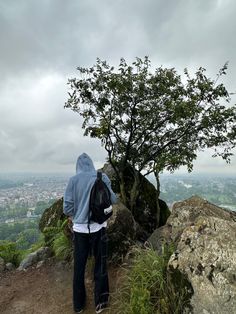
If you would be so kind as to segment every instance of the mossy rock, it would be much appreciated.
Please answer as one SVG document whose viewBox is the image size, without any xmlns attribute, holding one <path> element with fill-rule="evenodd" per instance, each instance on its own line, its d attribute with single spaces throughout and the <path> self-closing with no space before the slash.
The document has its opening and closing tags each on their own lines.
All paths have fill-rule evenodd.
<svg viewBox="0 0 236 314">
<path fill-rule="evenodd" d="M 40 231 L 44 234 L 44 240 L 46 245 L 50 247 L 51 247 L 53 238 L 58 231 L 58 227 L 64 222 L 67 217 L 63 212 L 63 198 L 62 198 L 58 200 L 48 208 L 46 209 L 45 210 L 39 222 L 39 227 Z M 68 224 L 66 224 L 63 230 L 63 232 L 71 241 L 72 237 L 72 234 L 69 228 Z M 52 228 L 49 232 L 49 230 L 52 226 Z"/>
<path fill-rule="evenodd" d="M 148 181 L 145 177 L 141 177 L 141 184 L 142 188 L 137 200 L 135 208 L 133 214 L 135 219 L 149 235 L 158 227 L 164 226 L 166 222 L 171 213 L 165 201 L 158 199 L 160 210 L 160 215 L 158 218 L 159 222 L 157 226 L 157 214 L 156 193 L 156 189 L 153 184 Z"/>
<path fill-rule="evenodd" d="M 170 213 L 169 209 L 167 205 L 163 200 L 159 200 L 160 211 L 159 224 L 157 227 L 157 212 L 156 199 L 157 192 L 155 186 L 142 175 L 140 173 L 140 182 L 141 188 L 135 205 L 132 213 L 136 222 L 150 235 L 156 228 L 165 224 L 168 217 L 169 217 Z M 111 165 L 107 162 L 102 169 L 108 176 L 110 178 L 113 191 L 119 194 L 120 192 L 120 188 L 119 183 L 114 170 Z M 133 178 L 133 171 L 131 166 L 127 166 L 125 170 L 124 176 L 125 184 L 125 188 L 128 199 L 130 196 L 130 191 L 131 191 L 134 179 Z M 129 209 L 130 207 L 129 203 L 128 205 Z"/>
<path fill-rule="evenodd" d="M 108 236 L 108 257 L 111 262 L 115 264 L 120 263 L 127 253 L 130 247 L 135 243 L 136 239 L 136 233 L 137 225 L 133 217 L 131 212 L 120 202 L 113 207 L 114 214 L 108 222 L 107 234 Z"/>
<path fill-rule="evenodd" d="M 108 176 L 111 182 L 112 190 L 115 192 L 113 193 L 119 194 L 120 192 L 120 187 L 119 182 L 116 175 L 114 170 L 110 163 L 105 163 L 102 169 L 100 170 L 103 172 Z"/>
<path fill-rule="evenodd" d="M 172 243 L 173 243 L 171 236 L 172 229 L 171 226 L 167 225 L 165 225 L 156 229 L 151 235 L 148 239 L 147 241 L 152 248 L 157 251 L 158 254 L 161 254 L 164 245 L 169 245 Z"/>
<path fill-rule="evenodd" d="M 47 227 L 55 227 L 58 225 L 58 221 L 60 220 L 63 221 L 66 217 L 64 213 L 63 212 L 63 198 L 62 198 L 58 200 L 48 208 L 44 211 L 39 222 L 39 228 L 42 233 L 44 232 L 44 228 Z"/>
</svg>

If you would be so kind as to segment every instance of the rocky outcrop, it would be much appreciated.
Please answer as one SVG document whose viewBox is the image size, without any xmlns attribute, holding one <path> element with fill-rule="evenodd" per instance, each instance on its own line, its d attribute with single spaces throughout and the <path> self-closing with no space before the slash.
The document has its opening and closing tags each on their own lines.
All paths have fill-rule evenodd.
<svg viewBox="0 0 236 314">
<path fill-rule="evenodd" d="M 136 222 L 149 234 L 153 232 L 157 226 L 157 212 L 156 197 L 157 193 L 156 189 L 153 184 L 148 181 L 145 177 L 140 174 L 140 180 L 141 190 L 138 196 L 134 209 L 132 213 Z M 119 183 L 115 174 L 115 171 L 109 163 L 106 163 L 102 169 L 108 176 L 110 178 L 113 190 L 117 193 L 120 193 Z M 160 212 L 159 223 L 159 227 L 165 224 L 168 217 L 169 217 L 170 213 L 169 209 L 167 205 L 163 200 L 159 200 Z M 131 167 L 127 167 L 125 174 L 125 182 L 126 192 L 128 196 L 129 196 L 133 183 L 133 177 Z"/>
<path fill-rule="evenodd" d="M 57 221 L 64 220 L 66 216 L 64 215 L 63 210 L 63 198 L 60 198 L 51 206 L 45 210 L 40 220 L 39 224 L 39 228 L 41 232 L 44 232 L 44 228 L 47 227 L 56 227 L 58 223 L 59 222 Z"/>
<path fill-rule="evenodd" d="M 188 279 L 193 291 L 190 302 L 192 309 L 188 311 L 195 314 L 223 314 L 234 313 L 236 309 L 236 213 L 224 209 L 214 205 L 199 197 L 195 196 L 185 201 L 176 203 L 173 207 L 171 215 L 168 219 L 165 226 L 156 230 L 149 239 L 149 243 L 159 251 L 164 242 L 175 242 L 176 246 L 176 251 L 171 257 L 169 263 L 169 269 L 170 273 L 179 272 Z"/>
<path fill-rule="evenodd" d="M 41 261 L 43 261 L 50 257 L 52 254 L 52 253 L 49 247 L 41 247 L 36 251 L 26 256 L 21 262 L 18 268 L 19 271 L 24 270 L 37 263 Z"/>
</svg>

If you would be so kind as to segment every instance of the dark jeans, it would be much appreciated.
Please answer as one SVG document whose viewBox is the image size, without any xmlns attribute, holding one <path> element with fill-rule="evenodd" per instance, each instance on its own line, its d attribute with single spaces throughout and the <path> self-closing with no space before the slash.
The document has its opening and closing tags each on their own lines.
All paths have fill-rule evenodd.
<svg viewBox="0 0 236 314">
<path fill-rule="evenodd" d="M 74 266 L 73 289 L 73 300 L 74 310 L 79 310 L 85 306 L 86 296 L 85 285 L 84 280 L 86 263 L 90 249 L 93 254 L 95 259 L 94 274 L 94 280 L 95 284 L 94 291 L 94 295 L 95 307 L 100 303 L 107 303 L 109 295 L 109 288 L 107 268 L 107 237 L 105 228 L 101 228 L 98 232 L 88 234 L 82 233 L 74 232 Z"/>
</svg>

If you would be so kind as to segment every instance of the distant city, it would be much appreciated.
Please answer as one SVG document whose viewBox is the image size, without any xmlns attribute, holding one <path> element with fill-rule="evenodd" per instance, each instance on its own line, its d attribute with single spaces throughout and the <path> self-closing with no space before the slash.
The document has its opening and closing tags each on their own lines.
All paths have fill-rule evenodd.
<svg viewBox="0 0 236 314">
<path fill-rule="evenodd" d="M 232 176 L 200 175 L 190 175 L 165 175 L 161 176 L 160 180 L 161 184 L 161 191 L 160 198 L 162 198 L 167 202 L 170 207 L 174 202 L 186 199 L 193 195 L 197 195 L 216 205 L 235 211 L 236 211 L 236 176 Z"/>
<path fill-rule="evenodd" d="M 32 174 L 15 174 L 1 175 L 0 173 L 0 222 L 4 222 L 3 221 L 11 223 L 18 220 L 19 216 L 17 214 L 21 208 L 27 209 L 26 214 L 26 218 L 36 218 L 39 214 L 36 215 L 34 211 L 36 207 L 40 202 L 46 204 L 48 204 L 53 201 L 62 197 L 67 183 L 70 175 Z M 12 213 L 6 216 L 6 212 Z M 15 211 L 16 217 L 13 216 Z"/>
<path fill-rule="evenodd" d="M 25 218 L 32 218 L 40 216 L 35 213 L 35 208 L 42 202 L 46 205 L 62 197 L 64 193 L 70 174 L 0 174 L 0 222 L 11 223 L 23 218 L 16 213 L 24 208 Z M 160 179 L 161 185 L 161 193 L 160 197 L 167 202 L 170 207 L 174 202 L 185 199 L 196 194 L 215 204 L 232 210 L 236 210 L 236 177 L 220 176 L 199 176 L 198 175 L 161 175 Z"/>
</svg>

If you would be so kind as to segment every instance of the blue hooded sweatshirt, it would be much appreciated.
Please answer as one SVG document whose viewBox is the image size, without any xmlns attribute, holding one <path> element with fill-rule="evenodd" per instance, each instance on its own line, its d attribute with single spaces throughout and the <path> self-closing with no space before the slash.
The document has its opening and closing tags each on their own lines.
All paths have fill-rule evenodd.
<svg viewBox="0 0 236 314">
<path fill-rule="evenodd" d="M 76 175 L 70 178 L 64 195 L 64 203 L 63 210 L 64 214 L 73 218 L 73 224 L 88 224 L 89 205 L 90 193 L 94 183 L 97 177 L 97 172 L 94 167 L 93 162 L 89 156 L 85 152 L 78 157 L 76 165 Z M 107 175 L 103 173 L 102 175 L 102 179 L 108 187 L 111 193 L 111 200 L 112 204 L 116 203 L 117 199 L 115 194 L 111 188 L 111 183 Z"/>
</svg>

